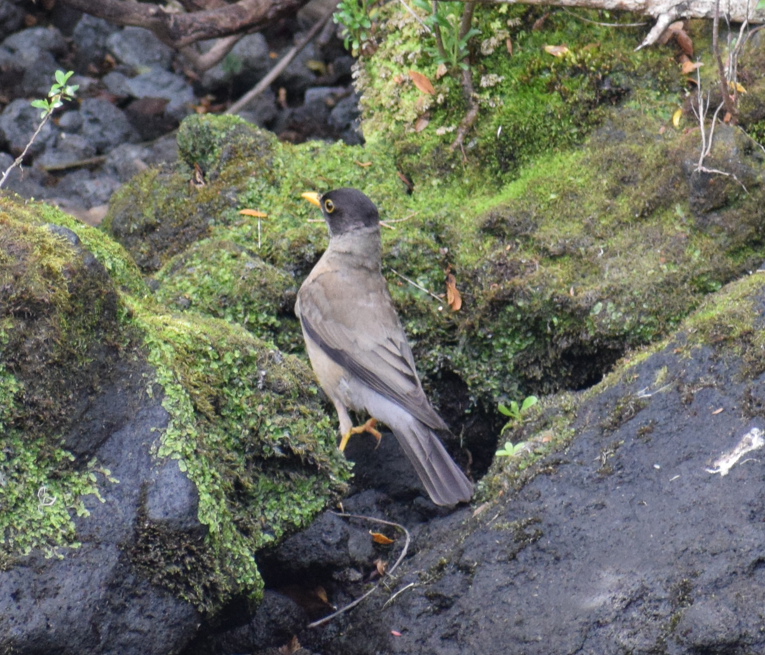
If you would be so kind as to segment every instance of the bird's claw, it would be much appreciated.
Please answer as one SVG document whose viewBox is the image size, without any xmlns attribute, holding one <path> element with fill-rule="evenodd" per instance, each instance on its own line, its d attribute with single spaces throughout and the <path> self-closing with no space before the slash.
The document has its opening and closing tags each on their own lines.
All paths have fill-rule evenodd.
<svg viewBox="0 0 765 655">
<path fill-rule="evenodd" d="M 351 428 L 347 433 L 343 435 L 339 447 L 340 451 L 344 451 L 348 442 L 353 434 L 360 434 L 364 432 L 368 432 L 374 436 L 377 441 L 377 447 L 382 439 L 382 435 L 376 428 L 377 420 L 373 418 L 369 418 L 363 425 Z"/>
</svg>

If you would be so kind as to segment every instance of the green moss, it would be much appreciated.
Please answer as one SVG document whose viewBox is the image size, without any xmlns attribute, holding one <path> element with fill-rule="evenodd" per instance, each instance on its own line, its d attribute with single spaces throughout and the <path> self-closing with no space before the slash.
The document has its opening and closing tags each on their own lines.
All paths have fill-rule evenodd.
<svg viewBox="0 0 765 655">
<path fill-rule="evenodd" d="M 69 224 L 69 220 L 52 208 L 35 217 L 39 205 L 17 203 L 4 196 L 0 203 L 0 564 L 7 566 L 12 558 L 40 548 L 48 555 L 60 555 L 64 548 L 79 546 L 72 516 L 87 514 L 81 499 L 86 494 L 98 495 L 99 471 L 107 476 L 94 459 L 74 466 L 74 456 L 63 447 L 62 439 L 71 423 L 72 406 L 107 374 L 103 366 L 104 352 L 129 347 L 129 337 L 120 333 L 117 296 L 104 270 L 86 258 L 80 249 L 52 231 L 47 224 L 53 221 Z M 117 264 L 118 245 L 106 246 L 98 235 L 82 228 L 83 241 L 91 238 L 95 251 L 112 262 L 120 280 L 128 286 L 140 287 L 126 261 Z"/>
<path fill-rule="evenodd" d="M 318 390 L 306 365 L 229 322 L 192 313 L 176 317 L 145 294 L 146 287 L 120 248 L 104 234 L 77 224 L 52 208 L 19 204 L 3 197 L 0 212 L 0 532 L 0 566 L 12 566 L 14 558 L 36 549 L 61 556 L 66 548 L 78 546 L 73 516 L 87 514 L 82 501 L 84 495 L 109 493 L 109 484 L 120 484 L 89 453 L 76 457 L 64 444 L 86 400 L 95 397 L 130 365 L 147 372 L 137 383 L 145 394 L 160 394 L 171 419 L 153 455 L 159 462 L 175 458 L 199 491 L 199 520 L 209 529 L 205 539 L 172 532 L 138 517 L 137 544 L 126 554 L 147 577 L 196 605 L 202 611 L 213 612 L 234 595 L 258 599 L 261 584 L 253 553 L 303 525 L 345 488 L 350 466 L 335 447 L 335 423 L 323 412 Z M 83 244 L 74 245 L 69 234 L 58 234 L 48 223 L 66 226 L 79 234 Z M 230 264 L 244 252 L 229 243 Z M 248 256 L 261 274 L 268 266 Z M 271 271 L 274 280 L 285 278 L 277 271 Z"/>
<path fill-rule="evenodd" d="M 335 447 L 335 427 L 328 417 L 318 418 L 315 409 L 318 391 L 304 365 L 229 323 L 191 314 L 182 317 L 167 315 L 131 302 L 135 323 L 145 335 L 149 363 L 157 370 L 157 380 L 166 394 L 162 405 L 172 417 L 156 456 L 176 458 L 199 490 L 199 520 L 209 528 L 208 552 L 203 562 L 208 568 L 202 579 L 215 584 L 216 592 L 212 598 L 188 587 L 185 592 L 193 602 L 208 610 L 235 594 L 257 595 L 261 585 L 253 555 L 256 550 L 276 541 L 288 532 L 304 526 L 342 488 L 349 475 L 348 464 Z M 164 568 L 171 571 L 175 553 L 170 550 Z"/>
<path fill-rule="evenodd" d="M 297 287 L 294 277 L 265 262 L 252 251 L 229 241 L 211 239 L 198 242 L 169 262 L 156 278 L 160 286 L 155 295 L 156 300 L 176 310 L 188 310 L 223 319 L 243 326 L 257 336 L 273 341 L 284 353 L 302 349 L 302 336 L 292 313 Z"/>
</svg>

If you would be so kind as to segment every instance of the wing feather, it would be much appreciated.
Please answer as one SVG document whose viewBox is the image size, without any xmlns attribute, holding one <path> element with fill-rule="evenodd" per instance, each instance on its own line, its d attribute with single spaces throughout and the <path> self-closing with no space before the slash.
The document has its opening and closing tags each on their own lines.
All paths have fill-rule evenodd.
<svg viewBox="0 0 765 655">
<path fill-rule="evenodd" d="M 381 275 L 359 276 L 351 282 L 336 270 L 328 270 L 305 282 L 298 294 L 297 312 L 305 332 L 330 358 L 368 386 L 408 411 L 411 415 L 433 429 L 448 429 L 426 398 L 417 375 L 412 354 L 402 327 L 395 312 L 384 279 Z M 366 278 L 362 284 L 359 278 Z"/>
</svg>

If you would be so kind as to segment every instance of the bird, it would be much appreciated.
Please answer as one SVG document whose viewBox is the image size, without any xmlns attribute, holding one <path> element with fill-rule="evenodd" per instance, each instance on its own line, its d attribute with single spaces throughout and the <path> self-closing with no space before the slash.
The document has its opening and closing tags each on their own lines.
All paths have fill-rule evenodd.
<svg viewBox="0 0 765 655">
<path fill-rule="evenodd" d="M 414 358 L 382 273 L 382 250 L 379 213 L 372 201 L 361 191 L 351 188 L 339 188 L 320 195 L 315 192 L 303 193 L 302 197 L 321 208 L 329 233 L 329 245 L 298 291 L 295 312 L 300 321 L 308 355 L 318 383 L 335 406 L 339 418 L 340 450 L 344 450 L 352 434 L 371 432 L 379 441 L 381 434 L 375 428 L 378 420 L 390 428 L 419 476 L 430 498 L 436 505 L 449 506 L 471 501 L 473 485 L 446 451 L 439 437 L 452 434 L 428 401 L 416 370 Z M 348 410 L 372 416 L 364 425 L 354 428 Z"/>
</svg>

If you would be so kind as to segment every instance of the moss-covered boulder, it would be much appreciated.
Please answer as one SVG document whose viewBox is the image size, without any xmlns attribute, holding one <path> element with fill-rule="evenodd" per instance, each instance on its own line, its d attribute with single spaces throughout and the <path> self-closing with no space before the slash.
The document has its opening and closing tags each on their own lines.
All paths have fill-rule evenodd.
<svg viewBox="0 0 765 655">
<path fill-rule="evenodd" d="M 178 317 L 152 299 L 138 269 L 123 249 L 101 232 L 82 225 L 51 207 L 0 197 L 0 616 L 0 646 L 14 652 L 82 652 L 165 653 L 180 648 L 196 631 L 200 614 L 213 613 L 234 596 L 257 601 L 262 587 L 254 553 L 304 525 L 343 489 L 350 470 L 335 448 L 334 427 L 324 412 L 309 370 L 302 362 L 228 321 L 188 314 Z M 125 635 L 141 635 L 136 619 L 155 636 L 151 646 Z M 42 615 L 49 628 L 35 628 Z M 162 626 L 150 617 L 165 616 Z"/>
<path fill-rule="evenodd" d="M 289 310 L 291 296 L 327 244 L 324 225 L 307 221 L 320 216 L 298 195 L 304 190 L 353 186 L 366 192 L 380 206 L 382 217 L 392 229 L 383 229 L 383 268 L 431 395 L 457 430 L 466 420 L 474 421 L 467 439 L 475 461 L 488 463 L 499 423 L 492 413 L 497 403 L 529 393 L 582 388 L 596 381 L 627 349 L 648 343 L 672 330 L 709 292 L 757 265 L 765 256 L 761 212 L 765 166 L 746 136 L 729 127 L 720 126 L 706 166 L 734 171 L 736 178 L 696 172 L 699 133 L 678 131 L 669 123 L 630 108 L 618 108 L 580 147 L 542 157 L 506 185 L 477 169 L 419 180 L 410 195 L 398 174 L 395 150 L 379 141 L 360 147 L 318 143 L 290 146 L 271 140 L 265 153 L 263 133 L 242 124 L 236 129 L 239 157 L 217 164 L 209 153 L 181 148 L 184 164 L 164 183 L 163 193 L 176 200 L 165 208 L 173 224 L 189 205 L 222 196 L 235 198 L 231 206 L 208 223 L 208 236 L 179 254 L 173 241 L 158 240 L 153 258 L 166 262 L 156 275 L 159 297 L 173 306 L 231 318 L 262 338 L 273 338 L 286 349 L 301 351 L 298 324 Z M 237 119 L 196 116 L 182 124 L 179 143 L 225 143 Z M 153 194 L 151 171 L 124 187 L 111 209 L 112 224 L 124 221 L 127 198 Z M 221 171 L 200 190 L 187 182 L 193 177 L 192 156 L 243 181 L 244 187 L 229 185 Z M 452 312 L 445 300 L 447 275 L 454 275 L 463 302 L 460 311 Z M 253 289 L 251 270 L 268 283 L 268 289 Z M 252 208 L 268 215 L 258 218 L 238 213 Z M 249 131 L 252 149 L 240 144 Z M 258 164 L 264 157 L 272 163 L 265 171 Z M 484 411 L 489 420 L 474 422 Z"/>
</svg>

